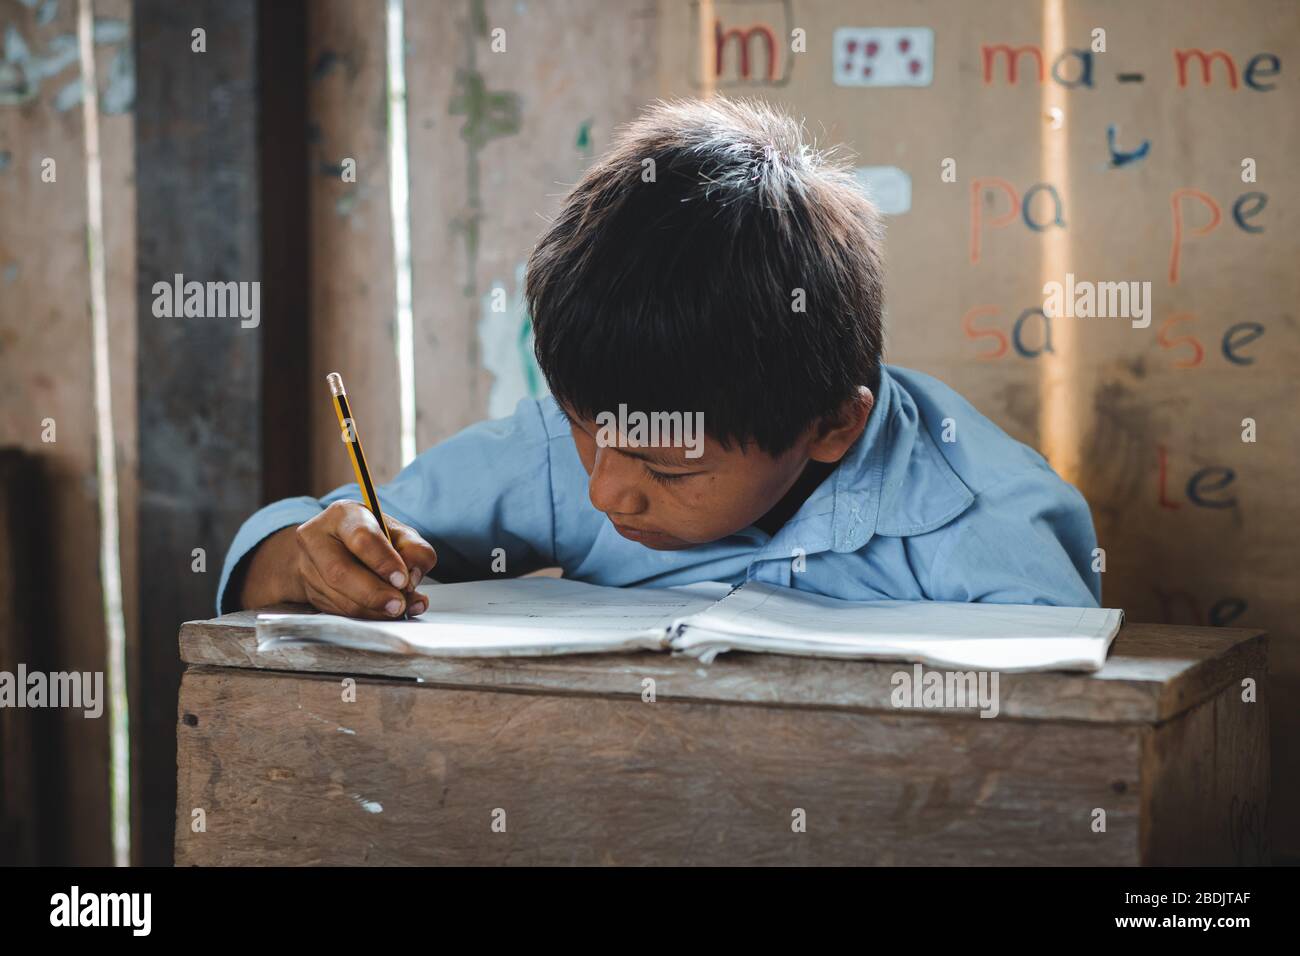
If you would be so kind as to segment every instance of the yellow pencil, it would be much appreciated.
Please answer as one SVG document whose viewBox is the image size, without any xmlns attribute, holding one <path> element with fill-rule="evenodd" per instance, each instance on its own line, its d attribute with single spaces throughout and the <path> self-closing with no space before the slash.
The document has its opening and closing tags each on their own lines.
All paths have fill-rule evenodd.
<svg viewBox="0 0 1300 956">
<path fill-rule="evenodd" d="M 330 373 L 327 377 L 341 431 L 341 438 L 347 447 L 357 482 L 363 494 L 365 504 L 372 512 L 395 550 L 396 543 L 383 515 L 370 475 L 356 424 L 351 414 L 341 376 L 337 373 Z"/>
</svg>

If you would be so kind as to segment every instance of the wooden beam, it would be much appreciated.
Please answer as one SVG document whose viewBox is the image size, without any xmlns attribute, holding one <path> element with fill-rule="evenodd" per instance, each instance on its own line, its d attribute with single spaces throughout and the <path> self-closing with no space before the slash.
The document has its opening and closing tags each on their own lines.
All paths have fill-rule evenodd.
<svg viewBox="0 0 1300 956">
<path fill-rule="evenodd" d="M 136 0 L 136 148 L 138 264 L 141 655 L 138 680 L 145 689 L 133 728 L 139 746 L 135 785 L 144 808 L 135 861 L 155 865 L 171 862 L 176 709 L 181 666 L 171 640 L 180 621 L 210 614 L 222 557 L 240 523 L 264 500 L 263 473 L 269 456 L 278 462 L 267 471 L 277 493 L 299 479 L 292 458 L 302 459 L 288 409 L 300 353 L 293 348 L 294 322 L 301 322 L 302 236 L 293 219 L 302 215 L 292 182 L 295 135 L 304 136 L 303 125 L 287 119 L 296 106 L 292 87 L 306 78 L 293 28 L 302 7 L 244 0 L 201 0 L 181 6 L 165 0 Z M 178 274 L 186 281 L 262 283 L 257 325 L 237 317 L 156 317 L 154 283 L 172 283 Z M 263 45 L 263 32 L 285 44 L 280 60 Z M 268 388 L 263 378 L 264 360 L 271 378 L 284 372 L 283 382 Z M 204 552 L 206 571 L 191 570 L 199 548 Z M 268 140 L 258 140 L 270 120 L 280 123 Z M 204 30 L 204 52 L 194 50 L 196 29 Z M 265 430 L 264 412 L 271 414 L 272 430 Z"/>
<path fill-rule="evenodd" d="M 354 478 L 338 439 L 338 426 L 324 387 L 325 376 L 334 370 L 343 375 L 365 444 L 369 464 L 376 483 L 390 481 L 400 468 L 400 429 L 396 350 L 394 340 L 395 288 L 387 145 L 385 10 L 384 0 L 317 0 L 309 6 L 307 34 L 310 71 L 308 106 L 311 133 L 309 191 L 312 226 L 309 245 L 312 280 L 309 305 L 314 323 L 310 378 L 312 445 L 312 482 L 296 492 L 321 494 Z M 346 160 L 355 160 L 355 181 L 345 180 L 343 165 Z"/>
<path fill-rule="evenodd" d="M 47 535 L 48 521 L 39 458 L 16 448 L 0 448 L 0 672 L 16 675 L 21 664 L 30 672 L 48 670 L 49 649 L 39 647 L 36 637 L 50 591 L 51 550 Z M 41 824 L 54 818 L 59 797 L 47 789 L 38 765 L 42 754 L 49 751 L 48 741 L 56 730 L 53 711 L 0 707 L 0 866 L 37 866 L 50 848 Z"/>
<path fill-rule="evenodd" d="M 262 502 L 303 494 L 310 486 L 311 447 L 308 411 L 315 406 L 328 407 L 323 381 L 310 382 L 309 260 L 308 245 L 311 226 L 307 100 L 308 65 L 306 0 L 266 0 L 258 5 L 258 68 L 262 78 L 259 108 L 261 232 L 263 265 L 262 308 L 268 319 L 262 326 Z"/>
</svg>

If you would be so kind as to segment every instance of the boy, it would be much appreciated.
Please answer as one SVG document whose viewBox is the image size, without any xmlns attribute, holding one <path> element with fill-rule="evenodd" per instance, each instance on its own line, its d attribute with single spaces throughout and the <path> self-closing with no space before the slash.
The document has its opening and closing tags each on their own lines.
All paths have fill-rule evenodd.
<svg viewBox="0 0 1300 956">
<path fill-rule="evenodd" d="M 1013 440 L 948 387 L 924 374 L 882 365 L 882 231 L 878 213 L 847 176 L 803 143 L 798 125 L 764 106 L 717 100 L 656 105 L 625 131 L 605 157 L 585 173 L 530 256 L 526 290 L 539 360 L 553 397 L 520 402 L 513 416 L 473 426 L 422 454 L 378 494 L 395 530 L 395 551 L 351 484 L 324 497 L 283 500 L 258 511 L 240 529 L 225 562 L 218 600 L 219 612 L 292 600 L 350 616 L 392 618 L 426 609 L 414 586 L 434 569 L 442 582 L 560 567 L 565 576 L 605 585 L 671 586 L 709 580 L 738 583 L 750 578 L 852 600 L 904 599 L 1096 606 L 1100 579 L 1090 568 L 1095 537 L 1087 504 L 1036 452 Z M 632 426 L 637 413 L 654 416 L 661 429 Z M 689 439 L 690 423 L 703 423 L 703 443 Z"/>
</svg>

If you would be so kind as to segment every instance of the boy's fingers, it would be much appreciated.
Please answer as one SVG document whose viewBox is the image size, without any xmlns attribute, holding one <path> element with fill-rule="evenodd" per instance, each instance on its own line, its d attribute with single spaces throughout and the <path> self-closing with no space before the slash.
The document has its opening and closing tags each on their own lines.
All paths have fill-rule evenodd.
<svg viewBox="0 0 1300 956">
<path fill-rule="evenodd" d="M 304 572 L 304 579 L 332 600 L 349 615 L 379 619 L 398 619 L 406 609 L 406 598 L 399 590 L 387 584 L 346 550 L 336 546 L 330 554 L 309 553 L 311 567 Z"/>
<path fill-rule="evenodd" d="M 304 590 L 310 604 L 320 611 L 352 617 L 359 617 L 364 616 L 364 609 L 349 600 L 327 593 L 316 582 L 314 572 L 305 576 L 303 580 Z"/>
<path fill-rule="evenodd" d="M 389 517 L 388 524 L 396 544 L 397 550 L 406 566 L 411 572 L 410 588 L 414 588 L 423 576 L 427 575 L 437 564 L 437 554 L 433 547 L 411 528 Z"/>
<path fill-rule="evenodd" d="M 309 560 L 303 560 L 300 573 L 304 590 L 310 604 L 319 610 L 329 613 L 335 613 L 354 616 L 353 612 L 360 609 L 353 602 L 337 600 L 330 594 L 320 578 L 319 573 Z"/>
<path fill-rule="evenodd" d="M 376 575 L 399 590 L 408 587 L 407 565 L 390 543 L 371 512 L 363 506 L 352 511 L 336 528 L 335 535 L 356 558 Z"/>
<path fill-rule="evenodd" d="M 407 610 L 408 616 L 413 616 L 421 614 L 427 609 L 427 598 L 417 591 L 412 590 L 407 592 L 404 596 L 407 603 Z"/>
</svg>

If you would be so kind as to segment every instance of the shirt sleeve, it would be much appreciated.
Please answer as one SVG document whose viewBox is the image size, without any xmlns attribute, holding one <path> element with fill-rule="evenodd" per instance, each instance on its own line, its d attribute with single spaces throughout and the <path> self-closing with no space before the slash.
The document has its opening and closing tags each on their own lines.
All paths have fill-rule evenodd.
<svg viewBox="0 0 1300 956">
<path fill-rule="evenodd" d="M 432 576 L 441 581 L 471 580 L 491 576 L 495 557 L 503 557 L 507 573 L 514 576 L 555 563 L 554 516 L 548 434 L 538 400 L 524 398 L 510 417 L 478 423 L 422 453 L 377 492 L 384 513 L 410 526 L 432 544 L 439 557 Z M 248 558 L 268 535 L 311 519 L 336 500 L 363 500 L 358 486 L 354 483 L 337 488 L 321 498 L 301 497 L 274 502 L 253 514 L 240 528 L 226 556 L 217 595 L 218 614 L 236 611 Z"/>
<path fill-rule="evenodd" d="M 1037 474 L 977 495 L 975 506 L 944 529 L 947 539 L 936 552 L 928 589 L 932 600 L 1083 607 L 1097 607 L 1101 597 L 1100 574 L 1092 571 L 1096 539 L 1090 512 L 1084 497 L 1073 487 L 1048 471 L 1047 477 Z"/>
</svg>

